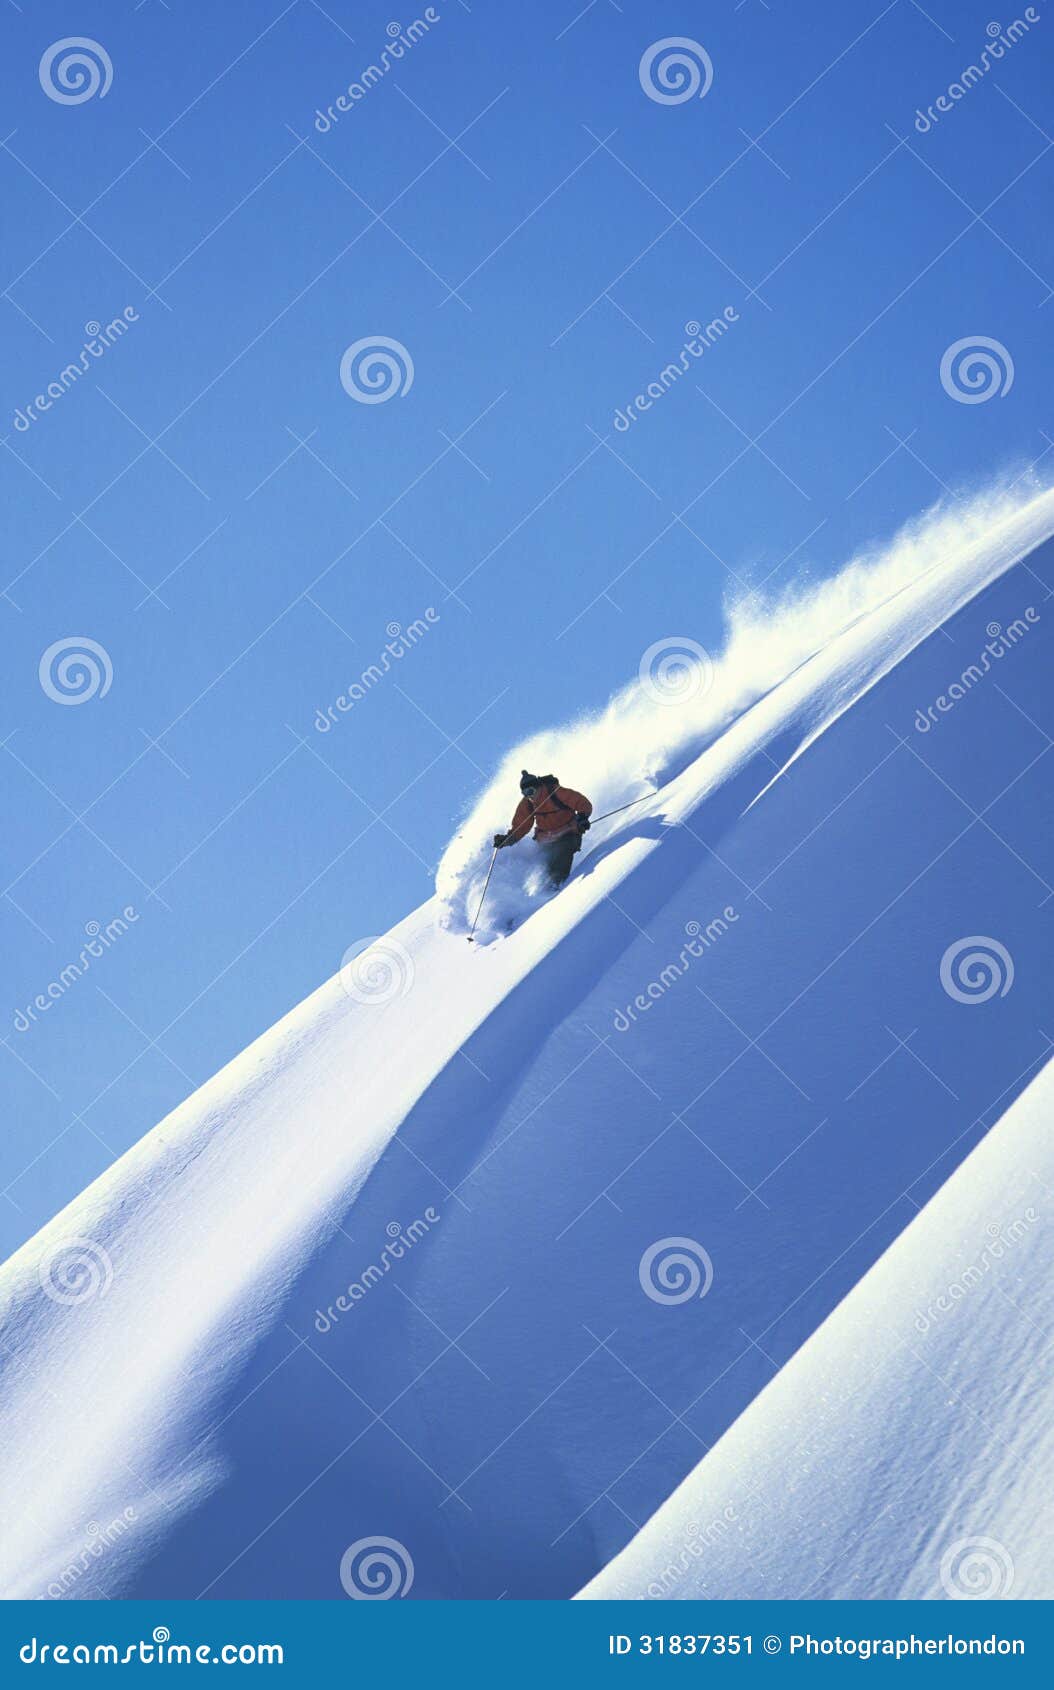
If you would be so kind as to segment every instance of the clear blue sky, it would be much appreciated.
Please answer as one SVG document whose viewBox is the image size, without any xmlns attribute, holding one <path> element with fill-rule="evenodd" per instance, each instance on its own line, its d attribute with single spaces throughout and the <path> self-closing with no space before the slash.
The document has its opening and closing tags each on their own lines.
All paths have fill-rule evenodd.
<svg viewBox="0 0 1054 1690">
<path fill-rule="evenodd" d="M 716 646 L 729 586 L 827 572 L 939 495 L 1041 458 L 1050 449 L 1054 19 L 1041 18 L 925 135 L 913 123 L 983 51 L 993 12 L 971 0 L 681 3 L 443 0 L 435 23 L 323 134 L 314 120 L 382 53 L 390 25 L 425 15 L 333 0 L 119 0 L 106 4 L 4 4 L 3 436 L 3 660 L 5 1099 L 0 1248 L 14 1247 L 228 1058 L 336 969 L 347 945 L 383 930 L 423 899 L 458 814 L 512 739 L 607 699 L 654 640 L 676 633 Z M 1002 344 L 1015 366 L 1010 391 L 983 404 L 956 403 L 941 387 L 940 359 L 952 342 L 981 334 Z M 704 46 L 714 71 L 707 95 L 668 105 L 646 95 L 637 67 L 650 44 L 677 35 Z M 37 678 L 42 653 L 73 635 L 98 642 L 113 668 L 109 689 L 73 707 L 55 702 Z M 340 383 L 345 348 L 378 335 L 402 343 L 415 371 L 405 395 L 359 404 Z M 67 105 L 45 94 L 38 66 L 50 45 L 77 35 L 100 43 L 113 69 L 108 91 Z M 686 325 L 729 309 L 729 331 L 625 432 L 612 419 L 683 350 Z M 130 905 L 140 918 L 25 1032 L 14 1017 L 82 952 L 87 923 L 106 923 Z M 323 736 L 314 720 L 429 606 L 439 617 L 405 657 Z M 83 353 L 87 324 L 108 323 L 129 309 L 128 330 L 28 424 L 14 422 Z"/>
</svg>

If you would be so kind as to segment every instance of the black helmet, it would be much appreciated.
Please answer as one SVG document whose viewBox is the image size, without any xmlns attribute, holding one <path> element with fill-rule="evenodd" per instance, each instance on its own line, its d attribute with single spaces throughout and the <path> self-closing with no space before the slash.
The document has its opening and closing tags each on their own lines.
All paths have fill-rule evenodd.
<svg viewBox="0 0 1054 1690">
<path fill-rule="evenodd" d="M 532 774 L 525 770 L 521 771 L 520 789 L 522 793 L 526 793 L 529 789 L 533 790 L 543 783 L 541 777 Z"/>
</svg>

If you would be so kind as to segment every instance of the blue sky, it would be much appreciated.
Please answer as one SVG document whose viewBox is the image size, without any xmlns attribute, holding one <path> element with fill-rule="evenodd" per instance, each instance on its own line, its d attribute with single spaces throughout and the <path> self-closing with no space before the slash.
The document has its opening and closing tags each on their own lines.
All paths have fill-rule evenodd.
<svg viewBox="0 0 1054 1690">
<path fill-rule="evenodd" d="M 1045 15 L 923 135 L 913 124 L 983 52 L 994 16 L 971 1 L 688 5 L 540 0 L 526 7 L 446 0 L 409 50 L 329 127 L 315 123 L 415 12 L 310 0 L 14 5 L 2 17 L 8 85 L 4 151 L 3 584 L 4 895 L 0 907 L 8 1011 L 1 1071 L 7 1104 L 0 1245 L 16 1246 L 194 1087 L 338 967 L 348 945 L 384 930 L 430 893 L 434 866 L 463 809 L 513 739 L 606 700 L 656 639 L 679 634 L 717 647 L 728 591 L 826 573 L 941 495 L 1041 461 L 1051 445 L 1052 93 Z M 651 45 L 675 36 L 705 48 L 714 74 L 706 95 L 665 104 L 646 93 L 638 67 Z M 414 370 L 405 391 L 368 405 L 341 386 L 344 350 L 380 336 L 400 343 Z M 103 648 L 109 687 L 69 708 L 40 682 L 41 654 L 74 636 Z M 983 404 L 956 403 L 939 379 L 946 349 L 977 335 L 999 342 L 1002 394 Z M 64 104 L 42 86 L 41 56 L 72 36 L 99 44 L 98 92 Z M 24 1032 L 14 1017 L 80 956 L 87 927 L 131 907 L 139 918 Z M 613 417 L 682 353 L 689 325 L 725 314 L 728 330 L 626 431 Z M 324 735 L 314 720 L 429 609 L 428 632 Z M 82 355 L 89 329 L 125 314 L 126 331 L 28 423 L 26 407 Z"/>
</svg>

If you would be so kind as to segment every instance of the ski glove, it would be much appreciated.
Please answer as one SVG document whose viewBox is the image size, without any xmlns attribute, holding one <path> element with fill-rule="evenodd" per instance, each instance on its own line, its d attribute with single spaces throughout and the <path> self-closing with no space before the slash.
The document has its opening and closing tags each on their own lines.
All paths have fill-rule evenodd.
<svg viewBox="0 0 1054 1690">
<path fill-rule="evenodd" d="M 505 846 L 506 842 L 506 835 L 499 833 L 494 836 L 493 843 L 495 849 L 499 849 Z"/>
<path fill-rule="evenodd" d="M 576 813 L 576 820 L 579 832 L 583 833 L 589 829 L 591 824 L 589 818 L 582 813 Z"/>
</svg>

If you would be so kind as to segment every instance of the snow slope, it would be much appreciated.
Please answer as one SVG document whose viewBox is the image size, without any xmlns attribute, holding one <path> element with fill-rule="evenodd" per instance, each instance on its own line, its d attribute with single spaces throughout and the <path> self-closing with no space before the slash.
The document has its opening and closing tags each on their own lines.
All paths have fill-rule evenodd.
<svg viewBox="0 0 1054 1690">
<path fill-rule="evenodd" d="M 594 830 L 572 883 L 548 904 L 531 896 L 531 845 L 503 855 L 494 911 L 530 916 L 511 937 L 469 947 L 462 935 L 510 783 L 475 807 L 440 869 L 440 893 L 313 995 L 188 1100 L 12 1258 L 3 1270 L 0 1587 L 9 1595 L 342 1597 L 341 1556 L 358 1539 L 394 1539 L 414 1566 L 413 1597 L 571 1596 L 614 1556 L 880 1255 L 1047 1055 L 1054 995 L 1048 932 L 1054 844 L 1045 760 L 1053 718 L 1045 595 L 1054 494 L 940 517 L 780 614 L 801 619 L 789 644 L 777 627 L 716 662 L 717 707 L 663 706 L 626 694 L 608 715 L 511 753 L 513 765 L 546 763 L 598 800 L 636 795 L 615 785 L 611 725 L 635 727 L 628 787 L 662 783 L 644 803 Z M 940 959 L 956 940 L 992 934 L 1017 965 L 1013 991 L 968 1005 L 941 989 Z M 673 1302 L 646 1293 L 641 1258 L 670 1238 L 706 1251 L 715 1277 L 706 1297 Z M 1024 630 L 990 674 L 922 734 L 915 715 L 979 658 L 995 624 Z"/>
<path fill-rule="evenodd" d="M 437 876 L 441 923 L 454 931 L 469 931 L 485 882 L 496 818 L 509 818 L 523 767 L 539 772 L 586 768 L 596 813 L 604 813 L 667 784 L 738 718 L 864 618 L 889 607 L 886 629 L 871 624 L 863 637 L 871 652 L 863 662 L 872 682 L 1006 563 L 1008 552 L 1029 531 L 1035 544 L 1045 533 L 1045 500 L 1034 501 L 1026 516 L 1020 493 L 996 488 L 966 504 L 938 507 L 904 528 L 889 545 L 867 547 L 832 578 L 733 597 L 726 606 L 727 638 L 716 658 L 690 639 L 658 639 L 643 655 L 638 676 L 597 713 L 539 733 L 511 749 L 444 853 Z M 476 938 L 501 934 L 508 918 L 522 919 L 545 895 L 528 852 L 499 856 Z M 782 715 L 794 696 L 815 712 L 815 730 L 832 720 L 862 685 L 854 640 L 847 644 L 846 692 L 839 696 L 835 679 L 812 669 L 797 694 L 782 693 L 776 709 Z M 752 716 L 737 744 L 750 747 L 765 731 L 765 719 Z M 720 757 L 706 773 L 723 779 L 730 765 Z"/>
<path fill-rule="evenodd" d="M 591 1598 L 903 1598 L 982 1597 L 1049 1598 L 1054 1587 L 1054 1342 L 1054 1063 L 1048 1063 L 998 1125 L 632 1542 L 581 1594 Z M 706 1534 L 698 1522 L 720 1522 Z"/>
</svg>

